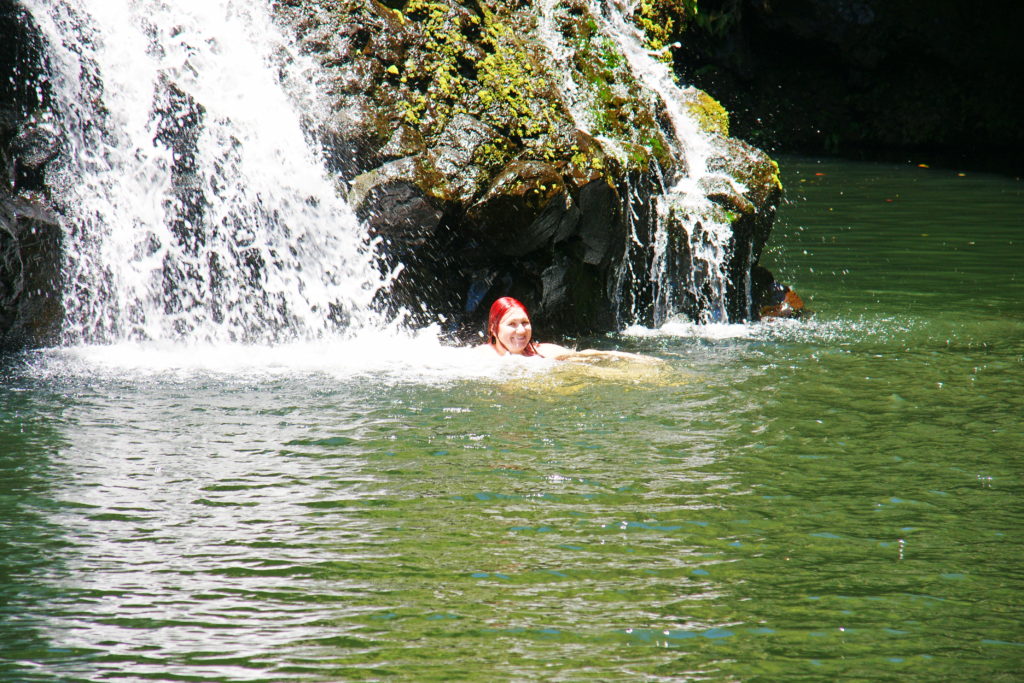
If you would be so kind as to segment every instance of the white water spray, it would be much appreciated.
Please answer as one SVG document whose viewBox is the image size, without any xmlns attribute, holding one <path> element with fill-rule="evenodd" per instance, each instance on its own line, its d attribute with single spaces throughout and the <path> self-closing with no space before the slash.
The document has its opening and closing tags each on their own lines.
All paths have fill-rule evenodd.
<svg viewBox="0 0 1024 683">
<path fill-rule="evenodd" d="M 712 169 L 709 161 L 717 155 L 714 136 L 704 131 L 685 103 L 697 92 L 679 87 L 667 65 L 658 60 L 645 46 L 643 34 L 631 20 L 638 3 L 624 0 L 589 0 L 588 7 L 604 37 L 614 42 L 655 107 L 664 110 L 671 125 L 664 133 L 678 168 L 675 177 L 662 180 L 663 188 L 656 202 L 656 226 L 651 238 L 651 255 L 647 272 L 637 273 L 631 255 L 637 247 L 628 241 L 620 274 L 620 287 L 650 288 L 653 323 L 660 325 L 680 310 L 678 273 L 670 261 L 673 255 L 671 230 L 683 230 L 691 258 L 687 284 L 704 323 L 726 320 L 727 265 L 732 235 L 732 226 L 725 211 L 707 199 L 704 187 L 710 183 L 727 186 L 740 195 L 746 190 L 730 176 Z M 538 33 L 550 52 L 557 82 L 578 127 L 593 134 L 584 88 L 574 81 L 572 69 L 563 68 L 573 53 L 557 29 L 563 9 L 558 0 L 542 0 Z M 627 320 L 639 312 L 626 311 Z M 634 216 L 629 216 L 629 227 L 633 229 Z"/>
<path fill-rule="evenodd" d="M 690 250 L 690 283 L 704 323 L 727 321 L 726 294 L 728 275 L 726 271 L 732 228 L 721 209 L 706 198 L 702 185 L 712 178 L 730 186 L 739 193 L 745 192 L 730 176 L 710 170 L 708 162 L 714 153 L 714 137 L 702 129 L 696 117 L 685 106 L 688 92 L 678 86 L 669 68 L 646 49 L 641 31 L 630 20 L 638 5 L 637 1 L 591 0 L 591 10 L 603 20 L 605 29 L 618 44 L 636 77 L 655 95 L 667 114 L 673 129 L 674 151 L 682 163 L 668 191 L 658 198 L 658 225 L 654 241 L 654 255 L 649 278 L 654 287 L 654 322 L 660 325 L 675 312 L 676 302 L 672 294 L 673 284 L 665 280 L 672 275 L 667 260 L 669 256 L 667 231 L 675 224 L 685 230 Z"/>
<path fill-rule="evenodd" d="M 61 166 L 48 180 L 64 220 L 66 341 L 72 343 L 129 340 L 179 340 L 217 342 L 263 342 L 294 338 L 320 338 L 377 324 L 370 302 L 386 282 L 377 271 L 373 246 L 328 177 L 319 150 L 311 144 L 300 116 L 318 112 L 311 85 L 314 71 L 273 24 L 263 3 L 215 0 L 22 0 L 46 38 L 53 109 L 65 135 Z"/>
</svg>

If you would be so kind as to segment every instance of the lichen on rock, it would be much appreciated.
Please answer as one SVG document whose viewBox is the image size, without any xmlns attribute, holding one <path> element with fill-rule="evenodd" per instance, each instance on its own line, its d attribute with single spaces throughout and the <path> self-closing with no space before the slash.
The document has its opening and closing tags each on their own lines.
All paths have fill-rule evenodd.
<svg viewBox="0 0 1024 683">
<path fill-rule="evenodd" d="M 606 32 L 598 3 L 581 0 L 559 2 L 420 0 L 310 0 L 280 4 L 278 12 L 294 26 L 307 51 L 320 59 L 335 116 L 322 127 L 321 134 L 339 177 L 350 185 L 350 200 L 373 234 L 384 240 L 389 268 L 401 261 L 403 269 L 383 306 L 425 311 L 424 320 L 440 315 L 470 326 L 481 319 L 480 306 L 501 293 L 518 295 L 540 314 L 539 325 L 547 330 L 575 333 L 607 329 L 621 323 L 613 284 L 627 253 L 627 241 L 635 215 L 654 216 L 655 211 L 630 204 L 651 202 L 647 195 L 686 164 L 669 134 L 665 114 L 637 78 L 619 45 Z M 737 164 L 735 185 L 706 189 L 710 200 L 728 208 L 739 235 L 763 246 L 779 194 L 750 179 L 751 167 L 770 165 L 768 158 L 726 143 L 747 156 Z M 644 32 L 646 49 L 665 57 L 697 9 L 693 0 L 645 0 L 637 5 L 632 21 Z M 728 114 L 715 99 L 696 89 L 685 89 L 682 103 L 705 132 L 728 141 Z M 546 40 L 564 46 L 565 60 L 557 63 Z"/>
</svg>

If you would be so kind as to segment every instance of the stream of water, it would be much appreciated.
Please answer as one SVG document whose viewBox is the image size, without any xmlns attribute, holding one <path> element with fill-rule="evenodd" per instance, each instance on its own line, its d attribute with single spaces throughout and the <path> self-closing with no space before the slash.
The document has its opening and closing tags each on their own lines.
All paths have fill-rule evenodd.
<svg viewBox="0 0 1024 683">
<path fill-rule="evenodd" d="M 1020 180 L 944 169 L 781 159 L 788 194 L 765 262 L 817 312 L 805 322 L 696 326 L 682 321 L 579 342 L 644 352 L 665 361 L 661 366 L 501 363 L 439 345 L 431 333 L 253 346 L 132 342 L 41 350 L 6 359 L 0 377 L 0 679 L 13 681 L 560 680 L 1018 680 L 1024 667 L 1024 543 L 1022 539 L 1024 324 L 1021 241 L 1024 195 Z"/>
</svg>

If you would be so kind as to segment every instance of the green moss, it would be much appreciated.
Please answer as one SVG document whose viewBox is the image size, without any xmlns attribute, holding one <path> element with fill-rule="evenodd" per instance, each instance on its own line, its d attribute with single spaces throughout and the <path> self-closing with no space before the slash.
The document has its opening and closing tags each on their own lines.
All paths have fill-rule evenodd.
<svg viewBox="0 0 1024 683">
<path fill-rule="evenodd" d="M 400 65 L 386 69 L 402 86 L 398 109 L 404 122 L 417 126 L 428 141 L 440 133 L 452 117 L 460 113 L 470 114 L 514 140 L 521 142 L 554 136 L 558 121 L 563 118 L 552 85 L 516 35 L 515 18 L 501 16 L 481 2 L 476 5 L 481 14 L 474 14 L 460 6 L 425 0 L 410 0 L 402 8 L 389 10 L 416 38 L 415 57 L 410 56 Z M 505 154 L 494 148 L 482 156 L 488 166 Z M 551 157 L 553 151 L 540 146 L 540 156 Z"/>
<path fill-rule="evenodd" d="M 702 129 L 708 132 L 716 133 L 727 137 L 729 133 L 729 114 L 719 102 L 703 91 L 694 90 L 685 104 L 692 115 L 696 117 Z"/>
<path fill-rule="evenodd" d="M 402 117 L 408 124 L 426 126 L 425 137 L 440 130 L 453 113 L 452 108 L 469 92 L 469 85 L 460 72 L 460 66 L 471 50 L 471 44 L 463 30 L 463 22 L 479 21 L 476 17 L 462 18 L 447 4 L 422 0 L 410 0 L 402 10 L 391 10 L 403 26 L 408 26 L 419 33 L 423 42 L 422 59 L 409 58 L 397 69 L 400 75 L 400 82 L 408 88 L 408 94 L 399 105 Z"/>
<path fill-rule="evenodd" d="M 634 22 L 644 31 L 647 48 L 656 51 L 661 51 L 659 58 L 667 62 L 671 62 L 671 52 L 664 49 L 680 35 L 689 21 L 698 16 L 697 0 L 641 0 L 634 14 Z"/>
<path fill-rule="evenodd" d="M 480 99 L 484 107 L 484 120 L 506 131 L 512 138 L 535 138 L 543 134 L 553 134 L 558 116 L 557 101 L 552 95 L 553 88 L 540 67 L 534 63 L 517 39 L 510 25 L 494 19 L 484 28 L 483 43 L 490 51 L 477 65 L 477 78 L 481 86 Z"/>
<path fill-rule="evenodd" d="M 781 172 L 778 164 L 774 159 L 769 159 L 772 169 L 772 173 L 771 178 L 772 184 L 778 188 L 779 190 L 783 190 L 783 184 L 781 180 Z"/>
<path fill-rule="evenodd" d="M 472 162 L 485 168 L 491 171 L 495 171 L 505 166 L 512 158 L 512 149 L 507 139 L 499 138 L 481 145 L 475 150 Z"/>
</svg>

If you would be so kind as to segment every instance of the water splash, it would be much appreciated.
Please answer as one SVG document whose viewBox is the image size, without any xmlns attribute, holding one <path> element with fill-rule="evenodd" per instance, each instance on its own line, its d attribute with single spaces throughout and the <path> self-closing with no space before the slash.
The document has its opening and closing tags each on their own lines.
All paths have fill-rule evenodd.
<svg viewBox="0 0 1024 683">
<path fill-rule="evenodd" d="M 171 341 L 130 341 L 99 345 L 79 344 L 35 351 L 25 357 L 33 377 L 58 380 L 76 377 L 105 380 L 134 386 L 152 383 L 188 386 L 199 384 L 227 386 L 265 385 L 290 378 L 305 377 L 312 383 L 336 383 L 369 382 L 376 386 L 421 385 L 444 385 L 468 381 L 505 381 L 549 373 L 557 361 L 533 358 L 503 358 L 493 354 L 483 354 L 472 348 L 447 346 L 441 342 L 439 327 L 432 326 L 399 334 L 386 330 L 365 329 L 358 335 L 343 339 L 300 340 L 275 344 L 260 345 L 214 342 L 183 344 Z"/>
<path fill-rule="evenodd" d="M 729 320 L 726 308 L 727 266 L 733 227 L 724 211 L 707 199 L 705 187 L 713 183 L 723 183 L 742 195 L 745 189 L 730 176 L 713 169 L 709 161 L 717 155 L 715 137 L 704 130 L 685 104 L 696 96 L 693 88 L 680 88 L 669 68 L 645 47 L 643 33 L 630 19 L 637 8 L 637 2 L 591 0 L 591 7 L 622 51 L 634 74 L 654 96 L 671 123 L 672 151 L 678 162 L 678 170 L 668 191 L 658 198 L 658 221 L 651 278 L 655 293 L 654 323 L 659 325 L 685 306 L 676 291 L 679 274 L 668 260 L 669 230 L 684 230 L 688 242 L 690 259 L 686 283 L 689 296 L 694 300 L 693 310 L 699 311 L 699 322 L 717 322 Z"/>
<path fill-rule="evenodd" d="M 217 0 L 23 0 L 46 40 L 52 107 L 63 132 L 61 163 L 47 178 L 64 223 L 66 343 L 112 342 L 124 339 L 252 342 L 321 337 L 380 323 L 372 309 L 373 298 L 388 282 L 378 274 L 373 246 L 325 172 L 320 154 L 305 132 L 301 112 L 316 117 L 317 102 L 312 92 L 312 65 L 303 60 L 260 4 Z"/>
</svg>

